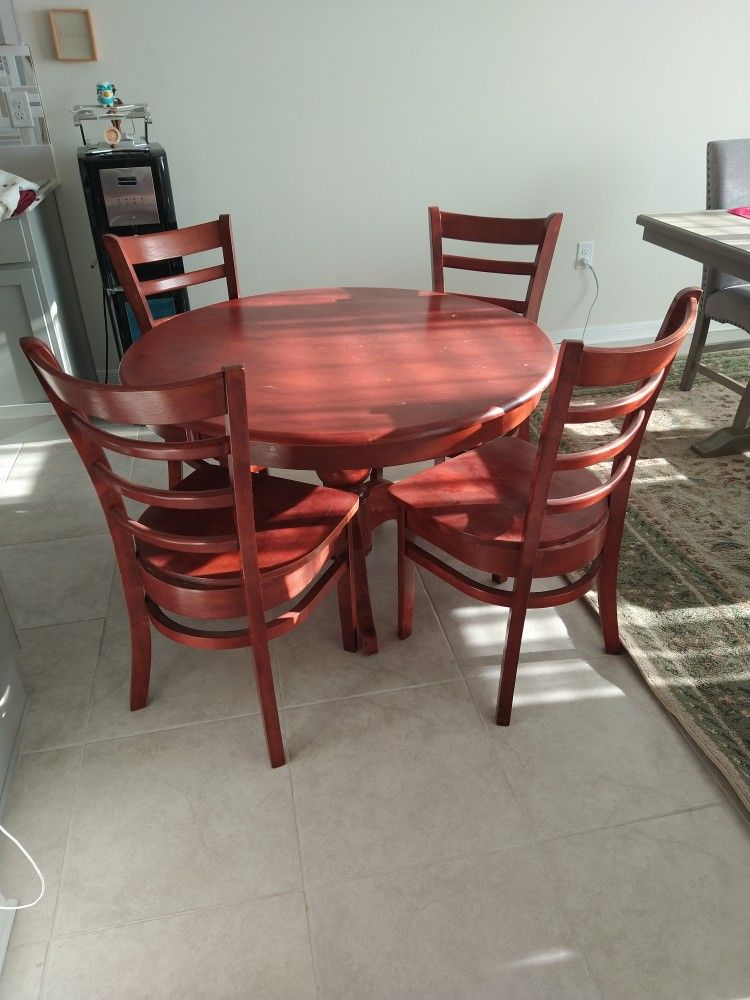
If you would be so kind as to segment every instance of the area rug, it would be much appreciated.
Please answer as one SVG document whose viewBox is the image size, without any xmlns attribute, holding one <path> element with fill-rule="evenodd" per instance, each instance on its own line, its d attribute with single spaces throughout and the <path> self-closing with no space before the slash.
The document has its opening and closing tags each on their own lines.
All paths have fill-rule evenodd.
<svg viewBox="0 0 750 1000">
<path fill-rule="evenodd" d="M 731 423 L 739 396 L 699 375 L 690 393 L 678 390 L 684 362 L 677 359 L 649 423 L 633 483 L 620 564 L 618 599 L 621 639 L 655 695 L 728 781 L 744 808 L 750 810 L 750 484 L 748 457 L 741 455 L 708 459 L 691 452 L 690 444 Z M 741 381 L 750 376 L 750 351 L 736 350 L 710 354 L 709 365 Z M 566 431 L 564 449 L 581 450 L 606 436 L 607 425 L 574 425 Z M 596 594 L 588 595 L 596 607 Z"/>
</svg>

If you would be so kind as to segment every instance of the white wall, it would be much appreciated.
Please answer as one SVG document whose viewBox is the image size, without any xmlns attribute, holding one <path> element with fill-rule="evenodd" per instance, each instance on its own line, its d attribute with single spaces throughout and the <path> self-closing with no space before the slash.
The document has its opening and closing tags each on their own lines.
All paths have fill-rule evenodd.
<svg viewBox="0 0 750 1000">
<path fill-rule="evenodd" d="M 591 322 L 596 327 L 657 319 L 678 287 L 700 280 L 700 267 L 643 243 L 636 213 L 694 209 L 704 203 L 706 141 L 748 135 L 750 4 L 745 0 L 389 0 L 89 0 L 100 56 L 98 63 L 58 63 L 52 57 L 46 10 L 28 0 L 15 0 L 23 37 L 32 46 L 63 185 L 58 197 L 97 363 L 102 363 L 100 288 L 75 159 L 78 136 L 68 111 L 74 104 L 92 102 L 97 81 L 113 79 L 123 100 L 150 102 L 155 122 L 151 136 L 168 150 L 179 221 L 188 225 L 229 211 L 233 216 L 243 292 L 332 284 L 429 286 L 426 205 L 436 203 L 449 210 L 505 215 L 566 213 L 540 322 L 549 329 L 581 327 L 591 296 L 591 275 L 572 269 L 576 241 L 594 239 L 602 292 Z"/>
</svg>

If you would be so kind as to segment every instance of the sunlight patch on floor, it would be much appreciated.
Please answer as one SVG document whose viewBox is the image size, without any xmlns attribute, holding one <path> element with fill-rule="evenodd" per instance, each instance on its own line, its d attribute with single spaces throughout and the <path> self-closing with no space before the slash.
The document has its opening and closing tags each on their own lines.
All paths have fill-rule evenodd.
<svg viewBox="0 0 750 1000">
<path fill-rule="evenodd" d="M 509 968 L 522 968 L 532 966 L 544 966 L 578 959 L 579 955 L 575 952 L 569 949 L 563 948 L 536 952 L 517 960 L 509 961 L 504 964 Z"/>
<path fill-rule="evenodd" d="M 541 705 L 580 702 L 585 700 L 598 699 L 625 698 L 625 692 L 614 686 L 607 687 L 555 689 L 555 690 L 526 693 L 516 688 L 513 700 L 514 706 L 520 706 Z"/>
</svg>

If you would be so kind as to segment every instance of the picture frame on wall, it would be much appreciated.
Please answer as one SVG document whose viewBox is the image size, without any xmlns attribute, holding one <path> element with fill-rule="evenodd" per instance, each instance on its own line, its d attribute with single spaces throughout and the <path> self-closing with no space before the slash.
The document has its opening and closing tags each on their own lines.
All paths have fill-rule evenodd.
<svg viewBox="0 0 750 1000">
<path fill-rule="evenodd" d="M 91 16 L 89 9 L 58 8 L 49 10 L 50 27 L 56 58 L 62 61 L 95 61 L 98 59 Z"/>
</svg>

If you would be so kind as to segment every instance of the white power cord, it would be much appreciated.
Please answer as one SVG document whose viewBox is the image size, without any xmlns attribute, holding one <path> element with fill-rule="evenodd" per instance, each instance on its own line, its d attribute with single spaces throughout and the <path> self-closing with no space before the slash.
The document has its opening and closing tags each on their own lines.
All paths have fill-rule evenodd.
<svg viewBox="0 0 750 1000">
<path fill-rule="evenodd" d="M 37 904 L 43 898 L 45 891 L 45 880 L 39 868 L 34 860 L 19 841 L 0 824 L 0 831 L 9 839 L 14 843 L 31 864 L 40 880 L 41 885 L 41 889 L 38 896 L 33 902 L 11 906 L 0 905 L 0 910 L 4 910 L 15 911 L 29 908 Z"/>
<path fill-rule="evenodd" d="M 592 310 L 598 298 L 599 292 L 599 284 L 595 269 L 589 261 L 583 259 L 583 266 L 587 269 L 591 271 L 595 281 L 596 289 L 594 298 L 589 308 L 583 330 L 581 339 L 584 340 Z"/>
</svg>

